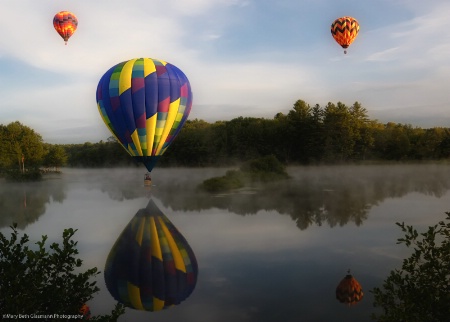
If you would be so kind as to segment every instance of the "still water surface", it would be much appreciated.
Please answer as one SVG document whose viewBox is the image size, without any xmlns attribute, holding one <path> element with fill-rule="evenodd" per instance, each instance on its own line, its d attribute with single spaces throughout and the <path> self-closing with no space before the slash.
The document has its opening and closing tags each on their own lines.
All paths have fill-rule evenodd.
<svg viewBox="0 0 450 322">
<path fill-rule="evenodd" d="M 370 314 L 374 312 L 372 295 L 369 290 L 381 284 L 391 270 L 401 266 L 402 259 L 409 255 L 410 251 L 395 241 L 402 235 L 395 222 L 406 222 L 421 230 L 445 218 L 445 212 L 450 210 L 450 165 L 379 165 L 373 166 L 294 167 L 287 169 L 293 179 L 234 194 L 212 195 L 199 192 L 195 187 L 204 179 L 224 174 L 227 169 L 158 169 L 153 172 L 153 186 L 150 191 L 143 186 L 143 169 L 63 169 L 62 174 L 46 176 L 43 182 L 23 184 L 13 184 L 0 181 L 0 232 L 9 233 L 9 226 L 14 222 L 35 241 L 43 234 L 48 235 L 49 243 L 61 240 L 62 229 L 71 227 L 78 230 L 75 235 L 85 269 L 95 266 L 102 271 L 109 251 L 122 231 L 138 210 L 145 207 L 150 197 L 186 238 L 197 257 L 199 268 L 197 285 L 191 296 L 179 305 L 160 312 L 144 312 L 128 309 L 119 321 L 247 322 L 284 321 L 371 321 Z M 365 290 L 363 301 L 349 308 L 335 299 L 335 288 L 349 269 Z M 116 304 L 108 292 L 101 273 L 97 281 L 101 291 L 89 304 L 93 314 L 108 314 Z"/>
</svg>

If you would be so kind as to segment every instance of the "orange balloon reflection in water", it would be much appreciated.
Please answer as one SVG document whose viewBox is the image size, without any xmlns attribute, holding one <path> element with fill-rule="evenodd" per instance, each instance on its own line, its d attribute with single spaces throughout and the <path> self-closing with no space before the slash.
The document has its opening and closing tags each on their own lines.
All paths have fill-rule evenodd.
<svg viewBox="0 0 450 322">
<path fill-rule="evenodd" d="M 363 296 L 363 291 L 361 286 L 357 280 L 351 275 L 349 270 L 347 275 L 343 278 L 339 284 L 336 289 L 336 297 L 341 303 L 345 303 L 349 305 L 353 305 L 357 303 L 362 300 Z"/>
</svg>

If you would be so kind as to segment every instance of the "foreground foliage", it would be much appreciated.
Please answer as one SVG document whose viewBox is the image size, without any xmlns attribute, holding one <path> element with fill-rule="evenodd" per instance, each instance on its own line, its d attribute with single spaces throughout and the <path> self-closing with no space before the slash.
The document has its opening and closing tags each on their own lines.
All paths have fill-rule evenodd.
<svg viewBox="0 0 450 322">
<path fill-rule="evenodd" d="M 45 246 L 47 235 L 42 236 L 42 240 L 35 243 L 38 247 L 29 246 L 29 237 L 25 234 L 20 238 L 17 229 L 16 223 L 12 228 L 11 237 L 8 239 L 0 232 L 0 306 L 2 314 L 20 315 L 48 315 L 52 314 L 67 315 L 79 315 L 83 304 L 92 299 L 94 294 L 99 291 L 95 281 L 90 280 L 99 274 L 98 268 L 91 268 L 83 272 L 77 272 L 82 265 L 82 260 L 75 257 L 78 253 L 76 247 L 77 243 L 71 239 L 77 230 L 65 229 L 62 236 L 63 240 L 62 245 L 53 242 L 47 250 Z M 118 304 L 110 315 L 91 317 L 90 320 L 107 321 L 116 321 L 117 317 L 124 313 L 124 308 Z"/>
<path fill-rule="evenodd" d="M 407 226 L 403 223 L 396 223 L 405 234 L 404 238 L 397 239 L 399 244 L 404 244 L 408 247 L 413 247 L 413 252 L 411 256 L 403 261 L 402 268 L 393 270 L 383 284 L 383 289 L 374 288 L 373 292 L 375 299 L 374 306 L 382 308 L 383 313 L 379 315 L 372 315 L 373 319 L 383 322 L 399 321 L 418 322 L 434 322 L 449 321 L 450 313 L 450 212 L 447 212 L 446 222 L 442 221 L 435 225 L 429 227 L 425 233 L 419 233 L 411 226 Z"/>
</svg>

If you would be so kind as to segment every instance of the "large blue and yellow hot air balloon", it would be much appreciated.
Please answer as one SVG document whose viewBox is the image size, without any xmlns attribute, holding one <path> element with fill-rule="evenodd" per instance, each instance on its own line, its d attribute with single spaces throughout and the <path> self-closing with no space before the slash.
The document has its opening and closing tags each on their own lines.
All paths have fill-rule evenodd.
<svg viewBox="0 0 450 322">
<path fill-rule="evenodd" d="M 130 155 L 145 165 L 150 173 L 158 159 L 167 149 L 179 132 L 186 120 L 191 110 L 192 104 L 192 94 L 190 84 L 184 73 L 175 66 L 164 61 L 150 58 L 137 58 L 117 64 L 111 68 L 103 75 L 98 84 L 96 96 L 98 109 L 106 125 Z"/>
<path fill-rule="evenodd" d="M 195 255 L 186 240 L 177 229 L 155 204 L 151 198 L 146 208 L 140 209 L 120 235 L 110 252 L 106 262 L 104 275 L 107 288 L 113 297 L 124 305 L 138 310 L 157 311 L 176 305 L 187 298 L 193 291 L 197 282 L 198 267 Z"/>
</svg>

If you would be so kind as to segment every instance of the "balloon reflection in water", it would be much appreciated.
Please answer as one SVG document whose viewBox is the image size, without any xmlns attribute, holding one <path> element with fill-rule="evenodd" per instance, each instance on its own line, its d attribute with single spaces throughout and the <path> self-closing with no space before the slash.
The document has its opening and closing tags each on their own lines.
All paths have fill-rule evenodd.
<svg viewBox="0 0 450 322">
<path fill-rule="evenodd" d="M 345 303 L 349 305 L 353 305 L 362 300 L 363 296 L 363 291 L 361 286 L 357 280 L 351 275 L 349 270 L 347 275 L 343 278 L 339 284 L 336 289 L 336 297 L 341 303 Z"/>
<path fill-rule="evenodd" d="M 104 274 L 106 285 L 112 296 L 118 301 L 131 308 L 149 311 L 157 311 L 179 303 L 187 298 L 195 288 L 198 272 L 198 267 L 195 255 L 186 240 L 172 223 L 150 199 L 146 208 L 140 209 L 123 231 L 111 250 L 106 262 Z"/>
<path fill-rule="evenodd" d="M 91 316 L 91 313 L 90 308 L 85 302 L 80 309 L 80 313 L 83 317 L 82 321 L 83 320 L 89 320 Z"/>
</svg>

